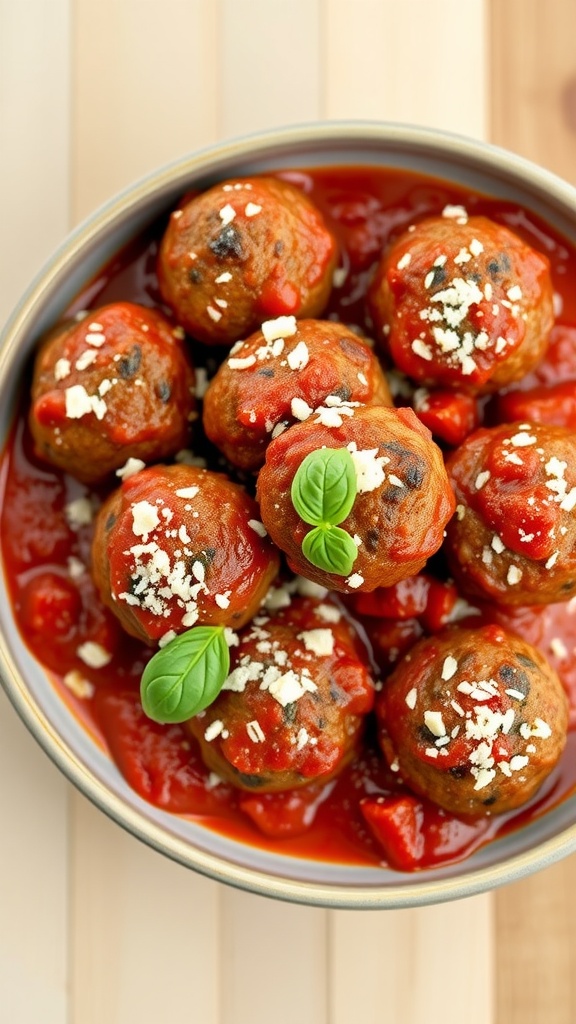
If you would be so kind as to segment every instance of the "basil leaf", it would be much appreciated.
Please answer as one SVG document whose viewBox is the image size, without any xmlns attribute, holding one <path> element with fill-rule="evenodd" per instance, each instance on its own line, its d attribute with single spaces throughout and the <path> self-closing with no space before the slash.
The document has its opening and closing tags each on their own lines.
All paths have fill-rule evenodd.
<svg viewBox="0 0 576 1024">
<path fill-rule="evenodd" d="M 353 506 L 357 492 L 356 474 L 352 458 L 347 448 L 332 449 L 324 448 L 309 453 L 298 468 L 292 483 L 291 496 L 294 507 L 298 514 L 306 523 L 316 526 L 324 524 L 335 525 L 343 521 L 349 514 Z"/>
<path fill-rule="evenodd" d="M 185 721 L 201 711 L 214 701 L 218 695 L 229 672 L 229 650 L 225 639 L 223 627 L 198 626 L 176 637 L 154 655 L 148 663 L 142 676 L 140 692 L 143 709 L 148 717 L 159 723 L 177 723 Z"/>
<path fill-rule="evenodd" d="M 347 532 L 336 526 L 318 526 L 307 534 L 302 543 L 302 551 L 305 557 L 316 567 L 331 573 L 342 576 L 347 576 L 351 573 L 354 562 L 358 554 L 358 549 L 352 538 Z"/>
</svg>

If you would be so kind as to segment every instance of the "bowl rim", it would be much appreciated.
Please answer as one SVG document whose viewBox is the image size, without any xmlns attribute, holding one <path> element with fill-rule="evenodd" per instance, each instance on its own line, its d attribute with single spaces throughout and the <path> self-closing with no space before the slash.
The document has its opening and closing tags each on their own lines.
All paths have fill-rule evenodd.
<svg viewBox="0 0 576 1024">
<path fill-rule="evenodd" d="M 168 191 L 184 191 L 191 178 L 209 168 L 262 158 L 272 147 L 281 167 L 282 155 L 297 146 L 311 146 L 316 153 L 337 146 L 376 148 L 386 143 L 406 153 L 431 155 L 435 152 L 454 165 L 463 164 L 526 185 L 544 200 L 576 218 L 576 189 L 553 173 L 520 156 L 492 144 L 432 128 L 383 121 L 344 120 L 304 123 L 245 135 L 204 147 L 169 163 L 137 180 L 100 206 L 71 231 L 30 283 L 0 335 L 0 390 L 5 386 L 18 340 L 24 338 L 37 311 L 58 288 L 80 247 L 85 250 L 126 217 L 149 205 L 150 197 Z M 516 880 L 555 862 L 576 850 L 576 823 L 532 848 L 514 855 L 502 862 L 448 878 L 428 879 L 408 885 L 398 885 L 346 886 L 339 883 L 306 882 L 233 863 L 190 844 L 138 813 L 91 773 L 54 728 L 23 679 L 4 636 L 0 634 L 0 680 L 12 704 L 35 739 L 65 776 L 107 816 L 144 843 L 175 861 L 210 878 L 256 894 L 305 905 L 343 909 L 397 909 L 428 905 L 478 894 Z"/>
</svg>

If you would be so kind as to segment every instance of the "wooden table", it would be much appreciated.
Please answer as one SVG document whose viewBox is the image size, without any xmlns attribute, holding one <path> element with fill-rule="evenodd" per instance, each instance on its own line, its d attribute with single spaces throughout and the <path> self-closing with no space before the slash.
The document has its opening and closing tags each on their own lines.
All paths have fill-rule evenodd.
<svg viewBox="0 0 576 1024">
<path fill-rule="evenodd" d="M 112 193 L 154 167 L 219 138 L 278 124 L 347 117 L 415 122 L 491 139 L 534 159 L 572 180 L 576 180 L 576 10 L 570 0 L 226 0 L 0 0 L 0 222 L 1 226 L 0 313 L 5 316 L 32 274 L 71 226 Z M 574 858 L 498 893 L 425 910 L 368 913 L 318 910 L 279 904 L 215 884 L 165 860 L 116 827 L 68 785 L 38 749 L 2 695 L 0 703 L 0 1017 L 2 1024 L 155 1024 L 174 1021 L 214 1024 L 332 1024 L 391 1022 L 395 1024 L 572 1024 L 576 1018 L 575 973 L 576 865 Z"/>
</svg>

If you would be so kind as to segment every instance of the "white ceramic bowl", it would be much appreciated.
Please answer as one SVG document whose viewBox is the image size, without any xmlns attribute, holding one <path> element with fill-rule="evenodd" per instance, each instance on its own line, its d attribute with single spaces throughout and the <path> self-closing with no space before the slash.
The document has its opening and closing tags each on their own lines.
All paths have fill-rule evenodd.
<svg viewBox="0 0 576 1024">
<path fill-rule="evenodd" d="M 549 173 L 505 151 L 472 140 L 413 127 L 363 122 L 317 124 L 280 130 L 217 145 L 172 164 L 131 187 L 96 212 L 66 240 L 27 291 L 3 333 L 0 345 L 0 435 L 3 440 L 9 430 L 24 369 L 38 336 L 58 319 L 73 298 L 117 250 L 193 187 L 202 188 L 225 177 L 279 169 L 344 164 L 405 167 L 529 207 L 576 245 L 576 190 Z M 5 591 L 0 595 L 0 673 L 9 698 L 42 747 L 71 781 L 108 815 L 140 839 L 175 860 L 216 879 L 261 894 L 313 905 L 362 908 L 411 907 L 470 895 L 519 878 L 572 852 L 576 847 L 576 795 L 569 798 L 539 819 L 483 848 L 461 863 L 407 875 L 375 867 L 352 867 L 275 855 L 237 842 L 145 803 L 125 782 L 111 761 L 91 740 L 54 691 L 43 670 L 21 640 Z"/>
</svg>

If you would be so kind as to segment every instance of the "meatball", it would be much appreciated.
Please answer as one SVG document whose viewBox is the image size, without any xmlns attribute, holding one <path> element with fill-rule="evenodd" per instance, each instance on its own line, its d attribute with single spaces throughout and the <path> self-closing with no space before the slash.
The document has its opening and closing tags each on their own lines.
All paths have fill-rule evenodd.
<svg viewBox="0 0 576 1024">
<path fill-rule="evenodd" d="M 262 792 L 286 790 L 334 775 L 353 757 L 362 730 L 363 718 L 373 707 L 374 691 L 365 653 L 361 653 L 353 630 L 333 603 L 296 597 L 290 605 L 269 617 L 263 614 L 240 634 L 238 647 L 232 649 L 232 670 L 218 698 L 208 709 L 187 723 L 200 743 L 203 757 L 209 768 L 239 788 Z"/>
<path fill-rule="evenodd" d="M 447 468 L 457 501 L 456 515 L 447 528 L 446 549 L 453 574 L 468 595 L 490 598 L 506 605 L 539 605 L 569 599 L 576 591 L 576 435 L 567 428 L 537 424 L 510 424 L 476 431 L 448 460 Z"/>
<path fill-rule="evenodd" d="M 320 314 L 328 299 L 337 257 L 337 246 L 320 213 L 301 191 L 283 180 L 264 177 L 224 182 L 195 197 L 173 213 L 160 246 L 158 272 L 161 293 L 183 327 L 200 342 L 229 344 L 253 332 L 265 320 L 283 315 L 313 317 Z"/>
<path fill-rule="evenodd" d="M 411 789 L 456 815 L 477 816 L 504 813 L 524 804 L 535 794 L 556 764 L 565 746 L 568 720 L 568 702 L 558 677 L 540 653 L 526 642 L 494 625 L 478 629 L 457 629 L 419 641 L 403 659 L 385 683 L 377 702 L 380 742 L 387 759 Z"/>
<path fill-rule="evenodd" d="M 190 420 L 195 417 L 194 372 L 182 342 L 183 333 L 158 312 L 129 302 L 118 302 L 97 309 L 79 322 L 68 323 L 48 337 L 38 353 L 35 363 L 29 424 L 38 454 L 44 459 L 86 483 L 98 482 L 124 465 L 129 457 L 151 462 L 166 458 L 185 446 L 189 438 Z"/>
<path fill-rule="evenodd" d="M 294 426 L 271 442 L 266 453 L 266 461 L 258 476 L 257 493 L 262 519 L 272 539 L 286 554 L 292 571 L 330 589 L 348 593 L 358 589 L 365 591 L 392 584 L 419 571 L 442 544 L 444 528 L 454 509 L 454 501 L 440 450 L 432 441 L 430 433 L 410 409 L 391 409 L 377 406 L 352 409 L 344 403 L 340 406 L 321 407 L 313 418 Z M 312 564 L 303 553 L 302 544 L 311 527 L 298 514 L 292 500 L 292 484 L 299 467 L 311 452 L 347 448 L 353 461 L 356 480 L 356 495 L 350 512 L 337 528 L 352 537 L 357 549 L 350 575 L 327 571 Z"/>
<path fill-rule="evenodd" d="M 334 400 L 338 403 L 388 405 L 392 403 L 384 373 L 369 347 L 347 328 L 338 323 L 282 317 L 262 324 L 262 329 L 234 347 L 228 359 L 223 362 L 205 394 L 203 420 L 205 432 L 233 464 L 245 470 L 256 470 L 262 465 L 269 441 L 295 422 L 308 418 L 316 408 Z"/>
<path fill-rule="evenodd" d="M 103 601 L 116 615 L 127 632 L 149 643 L 184 631 L 195 624 L 241 627 L 255 614 L 279 568 L 279 555 L 265 535 L 256 504 L 243 489 L 223 475 L 185 465 L 155 466 L 134 474 L 105 501 L 97 516 L 92 551 L 92 572 Z"/>
<path fill-rule="evenodd" d="M 412 379 L 427 384 L 462 388 L 469 391 L 493 391 L 525 375 L 544 355 L 553 323 L 553 293 L 548 260 L 507 228 L 483 216 L 441 217 L 427 219 L 400 236 L 381 261 L 368 296 L 375 327 L 394 363 Z"/>
</svg>

